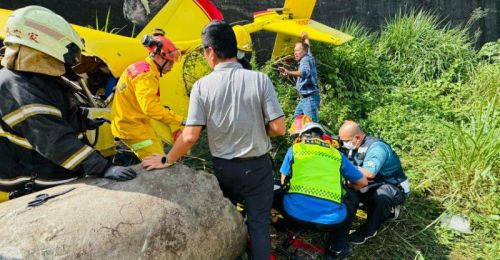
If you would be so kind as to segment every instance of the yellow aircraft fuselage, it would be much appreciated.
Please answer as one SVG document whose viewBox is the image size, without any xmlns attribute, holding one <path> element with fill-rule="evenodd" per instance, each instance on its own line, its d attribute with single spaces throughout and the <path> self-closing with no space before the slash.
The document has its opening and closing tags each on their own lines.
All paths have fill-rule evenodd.
<svg viewBox="0 0 500 260">
<path fill-rule="evenodd" d="M 186 54 L 198 48 L 201 44 L 200 36 L 202 28 L 212 20 L 223 20 L 223 15 L 210 0 L 170 0 L 165 5 L 135 38 L 127 37 L 80 26 L 73 25 L 75 29 L 85 41 L 84 55 L 96 57 L 104 63 L 113 77 L 118 78 L 127 66 L 145 58 L 148 54 L 146 50 L 141 44 L 140 38 L 144 35 L 152 32 L 154 28 L 162 28 L 166 33 L 166 37 L 172 40 L 179 50 Z M 291 53 L 293 44 L 299 37 L 303 31 L 307 31 L 310 39 L 337 45 L 339 45 L 353 38 L 348 35 L 310 19 L 316 0 L 286 0 L 283 9 L 272 9 L 254 13 L 254 22 L 242 26 L 247 34 L 263 30 L 276 32 L 277 36 L 273 52 L 273 57 L 277 57 Z M 190 87 L 185 80 L 185 63 L 188 55 L 184 55 L 174 66 L 172 70 L 160 79 L 160 97 L 162 105 L 167 106 L 180 115 L 186 117 L 188 108 Z M 107 155 L 114 153 L 114 144 L 109 129 L 109 125 L 105 124 L 100 130 L 100 138 L 95 148 Z M 177 130 L 158 123 L 154 123 L 156 130 L 165 141 L 171 143 L 172 139 L 171 132 Z M 0 8 L 0 39 L 5 38 L 5 26 L 7 18 L 12 11 Z M 92 112 L 91 116 L 109 117 L 109 108 L 97 108 Z"/>
</svg>

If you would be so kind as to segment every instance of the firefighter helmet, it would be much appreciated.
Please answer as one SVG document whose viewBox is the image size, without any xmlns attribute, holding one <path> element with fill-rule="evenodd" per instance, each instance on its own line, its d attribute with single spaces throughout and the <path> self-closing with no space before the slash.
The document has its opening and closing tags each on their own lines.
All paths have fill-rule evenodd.
<svg viewBox="0 0 500 260">
<path fill-rule="evenodd" d="M 81 59 L 81 52 L 84 47 L 83 41 L 77 33 L 65 19 L 48 9 L 40 6 L 33 5 L 15 10 L 9 17 L 6 24 L 6 37 L 3 43 L 7 46 L 17 44 L 29 47 L 33 49 L 49 55 L 66 64 L 73 66 L 77 65 Z"/>
<path fill-rule="evenodd" d="M 312 122 L 312 119 L 306 115 L 304 114 L 300 114 L 302 115 L 298 115 L 292 124 L 288 131 L 290 135 L 294 135 L 299 134 L 303 127 L 308 123 Z"/>
<path fill-rule="evenodd" d="M 178 61 L 180 58 L 180 52 L 172 42 L 160 33 L 156 33 L 153 35 L 148 35 L 150 34 L 145 35 L 142 39 L 142 44 L 148 51 L 153 56 L 157 54 L 161 55 L 165 59 L 169 61 Z"/>
</svg>

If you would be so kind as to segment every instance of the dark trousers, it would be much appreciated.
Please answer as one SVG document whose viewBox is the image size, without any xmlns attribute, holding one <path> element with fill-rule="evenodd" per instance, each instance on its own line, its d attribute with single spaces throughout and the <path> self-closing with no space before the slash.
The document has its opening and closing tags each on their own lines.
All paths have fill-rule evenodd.
<svg viewBox="0 0 500 260">
<path fill-rule="evenodd" d="M 321 224 L 299 220 L 289 215 L 283 208 L 282 196 L 279 196 L 275 201 L 275 208 L 284 215 L 285 219 L 280 225 L 295 226 L 316 230 L 324 232 L 328 232 L 328 241 L 326 246 L 331 250 L 338 251 L 348 248 L 348 237 L 359 203 L 358 197 L 355 191 L 346 188 L 346 193 L 343 199 L 343 203 L 346 205 L 347 213 L 345 220 L 340 223 L 329 225 Z M 279 195 L 284 195 L 283 193 Z"/>
<path fill-rule="evenodd" d="M 251 243 L 252 259 L 259 260 L 266 260 L 270 259 L 271 253 L 271 244 L 269 231 L 270 219 L 270 214 L 273 198 L 273 175 L 271 158 L 267 154 L 253 159 L 245 160 L 238 159 L 228 160 L 217 158 L 213 158 L 215 174 L 225 197 L 229 198 L 233 204 L 244 200 L 247 217 L 247 225 Z"/>
<path fill-rule="evenodd" d="M 373 235 L 391 215 L 392 208 L 403 203 L 405 199 L 404 193 L 396 186 L 391 184 L 382 184 L 382 185 L 369 189 L 367 192 L 363 193 L 358 192 L 360 201 L 367 206 L 367 221 L 360 227 L 362 232 L 363 232 L 367 235 Z"/>
</svg>

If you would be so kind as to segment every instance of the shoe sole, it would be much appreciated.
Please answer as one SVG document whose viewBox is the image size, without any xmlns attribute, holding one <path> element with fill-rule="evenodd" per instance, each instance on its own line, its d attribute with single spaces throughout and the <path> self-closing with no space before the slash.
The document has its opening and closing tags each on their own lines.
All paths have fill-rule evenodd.
<svg viewBox="0 0 500 260">
<path fill-rule="evenodd" d="M 373 235 L 365 237 L 363 241 L 359 242 L 356 242 L 350 241 L 351 243 L 356 245 L 360 245 L 364 244 L 367 240 L 376 236 L 377 234 L 377 230 Z"/>
<path fill-rule="evenodd" d="M 394 207 L 392 215 L 393 214 L 395 215 L 389 220 L 395 220 L 399 217 L 401 209 L 401 205 L 398 205 Z"/>
</svg>

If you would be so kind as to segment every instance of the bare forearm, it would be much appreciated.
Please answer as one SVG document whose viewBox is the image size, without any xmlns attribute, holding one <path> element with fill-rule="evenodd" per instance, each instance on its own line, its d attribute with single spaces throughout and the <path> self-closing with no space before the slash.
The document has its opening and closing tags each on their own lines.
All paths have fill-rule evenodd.
<svg viewBox="0 0 500 260">
<path fill-rule="evenodd" d="M 272 137 L 281 136 L 285 134 L 286 130 L 286 128 L 284 116 L 281 117 L 276 119 L 270 122 L 266 125 L 266 131 L 268 135 L 268 136 Z"/>
<path fill-rule="evenodd" d="M 301 36 L 302 38 L 302 42 L 308 45 L 309 45 L 309 40 L 307 32 L 303 31 L 305 32 L 302 32 Z"/>
<path fill-rule="evenodd" d="M 349 185 L 352 188 L 356 190 L 359 190 L 368 185 L 368 181 L 366 177 L 367 176 L 363 176 L 363 177 L 355 182 L 350 182 Z"/>
<path fill-rule="evenodd" d="M 191 127 L 187 126 L 183 131 L 176 142 L 175 142 L 173 147 L 167 155 L 168 162 L 173 163 L 180 159 L 184 155 L 188 152 L 197 141 L 199 137 L 201 131 L 201 127 Z"/>
<path fill-rule="evenodd" d="M 310 43 L 308 38 L 304 38 L 303 41 L 303 43 L 308 44 L 306 45 L 310 46 Z"/>
<path fill-rule="evenodd" d="M 180 138 L 175 143 L 173 147 L 167 155 L 167 158 L 169 163 L 173 163 L 180 159 L 180 158 L 188 152 L 195 143 L 192 143 L 186 142 Z"/>
<path fill-rule="evenodd" d="M 367 170 L 361 167 L 358 167 L 358 169 L 366 178 L 370 180 L 375 178 L 375 174 L 374 174 Z"/>
<path fill-rule="evenodd" d="M 367 185 L 364 185 L 356 183 L 351 183 L 349 186 L 354 189 L 357 190 L 359 190 L 366 186 Z"/>
<path fill-rule="evenodd" d="M 302 75 L 300 71 L 296 70 L 297 71 L 291 71 L 287 70 L 285 71 L 286 75 L 296 77 L 300 77 Z"/>
</svg>

